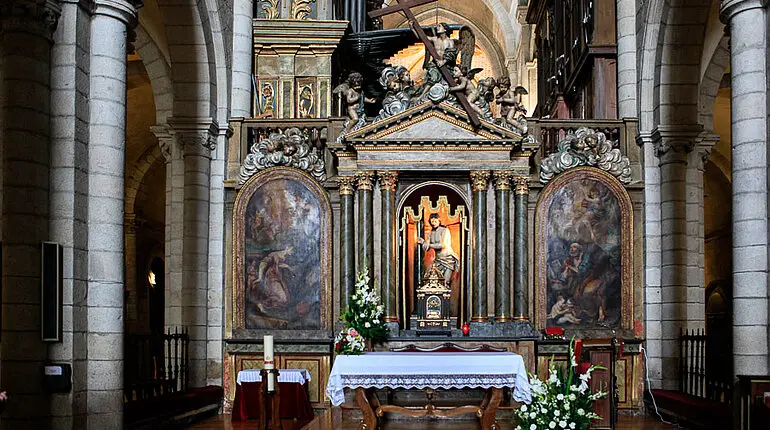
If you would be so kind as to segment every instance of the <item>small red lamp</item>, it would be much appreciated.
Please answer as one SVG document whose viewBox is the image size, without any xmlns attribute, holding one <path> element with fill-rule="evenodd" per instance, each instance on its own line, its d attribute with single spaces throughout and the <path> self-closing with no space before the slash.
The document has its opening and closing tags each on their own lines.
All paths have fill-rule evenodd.
<svg viewBox="0 0 770 430">
<path fill-rule="evenodd" d="M 470 326 L 468 322 L 466 322 L 462 325 L 461 329 L 464 337 L 465 336 L 469 336 L 470 328 Z"/>
</svg>

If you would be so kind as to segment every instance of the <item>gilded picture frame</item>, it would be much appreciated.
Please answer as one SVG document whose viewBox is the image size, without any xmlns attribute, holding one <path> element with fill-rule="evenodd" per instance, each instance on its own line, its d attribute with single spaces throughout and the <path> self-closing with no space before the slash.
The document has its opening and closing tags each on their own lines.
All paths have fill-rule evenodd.
<svg viewBox="0 0 770 430">
<path fill-rule="evenodd" d="M 633 210 L 632 203 L 627 191 L 617 179 L 605 171 L 592 167 L 577 167 L 561 174 L 549 182 L 540 194 L 535 211 L 535 236 L 536 324 L 539 329 L 544 329 L 549 323 L 567 328 L 583 330 L 592 330 L 633 329 L 634 290 L 633 285 Z M 555 324 L 554 311 L 552 301 L 554 293 L 552 286 L 553 271 L 549 274 L 554 261 L 548 254 L 553 253 L 554 237 L 570 247 L 562 252 L 573 252 L 572 243 L 580 241 L 557 236 L 550 238 L 549 223 L 555 223 L 550 214 L 554 200 L 565 193 L 574 192 L 569 189 L 584 186 L 594 182 L 594 187 L 605 193 L 609 192 L 617 203 L 611 208 L 604 208 L 599 210 L 600 215 L 593 215 L 597 219 L 590 219 L 589 228 L 594 229 L 592 222 L 602 222 L 601 215 L 608 217 L 607 211 L 617 210 L 618 217 L 616 226 L 619 231 L 619 238 L 616 232 L 613 241 L 620 247 L 619 254 L 620 258 L 619 267 L 614 269 L 608 263 L 603 270 L 616 270 L 620 284 L 619 314 L 615 326 L 603 326 L 598 318 L 590 325 L 578 323 Z M 586 291 L 587 278 L 598 279 L 608 279 L 594 273 L 576 281 L 577 288 Z M 596 243 L 589 244 L 603 254 L 608 246 L 595 237 L 592 229 L 588 236 L 594 238 Z M 583 200 L 580 205 L 575 205 L 578 211 L 588 206 Z M 598 301 L 606 305 L 606 296 Z M 580 315 L 575 313 L 574 317 L 580 320 Z M 602 316 L 602 310 L 595 315 Z M 581 250 L 580 246 L 575 246 L 576 250 Z"/>
<path fill-rule="evenodd" d="M 332 241 L 332 212 L 330 200 L 324 188 L 308 174 L 296 169 L 285 167 L 273 167 L 256 174 L 245 183 L 236 196 L 233 213 L 233 259 L 232 276 L 235 281 L 232 298 L 233 320 L 233 337 L 237 338 L 239 331 L 247 330 L 253 334 L 264 331 L 277 332 L 283 330 L 296 333 L 296 330 L 316 330 L 327 331 L 331 329 L 331 316 L 332 293 L 331 287 L 332 277 L 331 263 Z M 317 200 L 320 227 L 318 231 L 318 257 L 320 280 L 318 295 L 318 311 L 319 321 L 318 326 L 307 327 L 296 324 L 284 327 L 254 327 L 247 324 L 247 311 L 246 306 L 247 298 L 247 252 L 246 248 L 247 230 L 247 214 L 252 197 L 262 189 L 274 185 L 278 181 L 293 183 L 305 190 Z M 284 283 L 294 292 L 297 288 L 296 281 Z M 288 261 L 281 264 L 292 265 Z M 315 308 L 315 303 L 311 303 L 311 308 Z M 294 311 L 288 311 L 288 316 Z"/>
</svg>

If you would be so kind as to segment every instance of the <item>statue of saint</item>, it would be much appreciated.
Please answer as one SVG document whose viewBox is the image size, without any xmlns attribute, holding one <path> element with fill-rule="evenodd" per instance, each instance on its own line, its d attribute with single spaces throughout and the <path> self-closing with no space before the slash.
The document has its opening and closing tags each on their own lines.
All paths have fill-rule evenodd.
<svg viewBox="0 0 770 430">
<path fill-rule="evenodd" d="M 453 274 L 459 267 L 459 258 L 452 247 L 452 241 L 451 234 L 448 228 L 442 224 L 440 219 L 437 213 L 432 213 L 429 218 L 429 222 L 431 229 L 428 239 L 418 238 L 417 243 L 422 246 L 423 250 L 433 249 L 435 252 L 435 258 L 431 267 L 426 264 L 425 273 L 429 273 L 431 268 L 434 266 L 443 274 L 446 284 L 449 285 Z"/>
</svg>

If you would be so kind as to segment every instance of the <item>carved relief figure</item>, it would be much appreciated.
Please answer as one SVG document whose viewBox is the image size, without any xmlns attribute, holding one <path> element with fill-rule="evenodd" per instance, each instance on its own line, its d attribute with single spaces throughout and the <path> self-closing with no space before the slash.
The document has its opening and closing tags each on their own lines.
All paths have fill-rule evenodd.
<svg viewBox="0 0 770 430">
<path fill-rule="evenodd" d="M 259 114 L 256 118 L 275 118 L 275 107 L 274 88 L 273 83 L 264 82 L 260 87 L 259 102 Z"/>
<path fill-rule="evenodd" d="M 527 134 L 526 110 L 521 101 L 521 96 L 529 93 L 526 89 L 520 86 L 513 88 L 509 77 L 502 77 L 499 82 L 499 91 L 495 99 L 500 106 L 501 117 L 499 123 L 504 126 L 522 134 Z"/>
<path fill-rule="evenodd" d="M 346 128 L 347 132 L 352 131 L 354 127 L 358 124 L 360 120 L 365 118 L 364 111 L 364 103 L 376 103 L 376 99 L 366 97 L 363 92 L 362 88 L 363 80 L 363 76 L 357 72 L 352 72 L 348 77 L 346 81 L 334 89 L 333 93 L 342 95 L 348 117 Z"/>
<path fill-rule="evenodd" d="M 427 238 L 418 237 L 417 242 L 425 250 L 434 249 L 435 255 L 432 265 L 428 266 L 426 257 L 425 274 L 429 273 L 431 268 L 435 266 L 444 276 L 445 281 L 447 285 L 450 283 L 452 276 L 459 267 L 459 257 L 452 248 L 452 238 L 449 229 L 442 225 L 441 221 L 437 213 L 432 213 L 429 218 L 429 222 L 431 229 Z"/>
<path fill-rule="evenodd" d="M 309 85 L 305 85 L 301 87 L 300 95 L 299 93 L 298 98 L 298 113 L 300 118 L 311 118 L 315 117 L 314 104 L 314 96 L 312 87 Z"/>
<path fill-rule="evenodd" d="M 474 75 L 484 69 L 479 68 L 473 69 L 469 71 L 464 65 L 456 65 L 453 69 L 453 76 L 458 84 L 449 88 L 449 92 L 461 92 L 465 94 L 470 105 L 479 115 L 484 116 L 484 111 L 476 102 L 479 100 L 480 94 L 477 87 L 473 82 Z"/>
</svg>

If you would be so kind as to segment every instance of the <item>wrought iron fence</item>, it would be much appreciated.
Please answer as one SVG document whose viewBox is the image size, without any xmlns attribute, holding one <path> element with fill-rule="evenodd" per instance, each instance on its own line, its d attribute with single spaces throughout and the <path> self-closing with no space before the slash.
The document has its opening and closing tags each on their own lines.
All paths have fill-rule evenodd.
<svg viewBox="0 0 770 430">
<path fill-rule="evenodd" d="M 125 336 L 124 393 L 124 401 L 130 402 L 164 395 L 186 390 L 188 386 L 189 374 L 189 335 L 186 328 L 181 329 L 175 328 L 173 334 L 170 329 L 164 334 L 142 335 L 129 335 Z"/>
<path fill-rule="evenodd" d="M 724 403 L 731 403 L 733 386 L 730 375 L 731 371 L 723 372 L 723 365 L 714 359 L 715 353 L 720 346 L 701 329 L 694 330 L 682 330 L 679 337 L 680 347 L 680 391 L 690 395 Z"/>
</svg>

